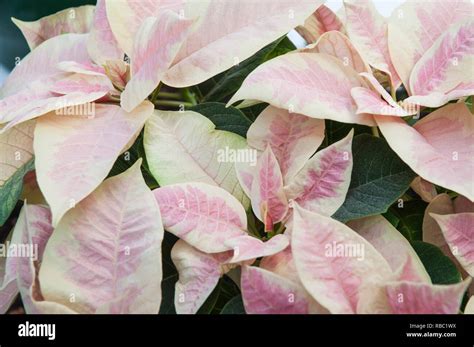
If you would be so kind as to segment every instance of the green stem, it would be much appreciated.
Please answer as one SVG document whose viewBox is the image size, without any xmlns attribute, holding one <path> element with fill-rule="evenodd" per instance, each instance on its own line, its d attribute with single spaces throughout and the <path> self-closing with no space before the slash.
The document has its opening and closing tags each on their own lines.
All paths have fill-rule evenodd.
<svg viewBox="0 0 474 347">
<path fill-rule="evenodd" d="M 152 93 L 150 97 L 150 101 L 154 104 L 158 96 L 160 90 L 162 86 L 162 83 L 159 83 L 159 85 L 157 87 Z"/>
<path fill-rule="evenodd" d="M 189 107 L 193 106 L 193 104 L 189 102 L 180 101 L 170 100 L 164 100 L 158 99 L 154 101 L 154 105 L 157 106 L 175 107 L 179 107 L 183 106 L 185 107 Z"/>
<path fill-rule="evenodd" d="M 261 237 L 259 232 L 258 232 L 257 228 L 255 224 L 255 220 L 253 216 L 254 215 L 247 214 L 248 224 L 248 230 L 250 233 L 258 238 L 260 238 Z"/>
<path fill-rule="evenodd" d="M 267 234 L 267 240 L 268 240 L 275 236 L 277 234 L 273 231 L 268 231 Z"/>
</svg>

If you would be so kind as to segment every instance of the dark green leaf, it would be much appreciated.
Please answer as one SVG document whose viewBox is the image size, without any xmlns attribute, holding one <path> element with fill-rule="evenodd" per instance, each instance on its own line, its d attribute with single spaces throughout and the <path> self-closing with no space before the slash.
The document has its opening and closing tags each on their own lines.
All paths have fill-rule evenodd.
<svg viewBox="0 0 474 347">
<path fill-rule="evenodd" d="M 422 229 L 424 213 L 427 206 L 426 202 L 419 200 L 413 200 L 411 201 L 405 201 L 401 204 L 397 203 L 390 207 L 389 212 L 391 212 L 398 220 L 397 228 L 408 240 L 413 241 L 422 239 Z"/>
<path fill-rule="evenodd" d="M 395 201 L 408 189 L 411 182 L 415 178 L 415 173 L 403 162 L 399 158 L 391 149 L 384 139 L 365 134 L 361 134 L 354 138 L 352 147 L 354 163 L 352 173 L 350 186 L 344 203 L 333 217 L 344 222 L 350 220 L 378 214 L 386 212 L 390 205 Z"/>
<path fill-rule="evenodd" d="M 238 109 L 233 107 L 226 107 L 225 104 L 216 102 L 209 102 L 194 106 L 187 109 L 189 110 L 197 112 L 205 116 L 209 119 L 216 125 L 216 129 L 221 130 L 229 131 L 245 137 L 248 129 L 253 122 L 242 112 Z"/>
<path fill-rule="evenodd" d="M 437 247 L 431 244 L 420 241 L 413 241 L 411 243 L 431 278 L 433 284 L 450 284 L 459 283 L 461 280 L 461 275 L 452 260 L 448 257 Z"/>
<path fill-rule="evenodd" d="M 197 313 L 200 314 L 211 314 L 213 311 L 215 306 L 216 306 L 218 299 L 220 295 L 220 287 L 221 286 L 217 285 L 200 308 L 199 309 Z"/>
<path fill-rule="evenodd" d="M 162 251 L 163 273 L 163 277 L 167 277 L 178 273 L 171 259 L 171 251 L 174 245 L 178 239 L 177 237 L 170 233 L 165 231 L 164 238 L 162 244 Z"/>
<path fill-rule="evenodd" d="M 268 105 L 267 103 L 258 103 L 258 104 L 240 109 L 248 118 L 252 120 L 252 122 L 255 121 L 255 120 L 259 115 Z"/>
<path fill-rule="evenodd" d="M 243 303 L 242 296 L 238 295 L 234 297 L 229 301 L 227 303 L 223 308 L 221 312 L 221 314 L 246 314 Z"/>
<path fill-rule="evenodd" d="M 30 171 L 34 169 L 34 160 L 32 159 L 21 167 L 9 178 L 5 182 L 0 188 L 0 226 L 3 225 L 10 215 L 12 211 L 15 207 L 21 195 L 22 190 L 23 186 L 23 179 L 26 174 Z"/>
<path fill-rule="evenodd" d="M 144 149 L 143 144 L 143 131 L 142 131 L 132 146 L 126 151 L 118 157 L 108 176 L 109 177 L 117 175 L 125 171 L 131 167 L 139 158 L 143 159 L 141 170 L 146 183 L 152 189 L 159 187 L 158 183 L 156 181 L 149 171 Z"/>
</svg>

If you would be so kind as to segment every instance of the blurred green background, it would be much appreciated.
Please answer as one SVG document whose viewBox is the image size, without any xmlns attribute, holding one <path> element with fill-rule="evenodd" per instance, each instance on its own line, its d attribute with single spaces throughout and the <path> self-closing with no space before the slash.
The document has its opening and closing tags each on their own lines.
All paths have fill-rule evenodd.
<svg viewBox="0 0 474 347">
<path fill-rule="evenodd" d="M 86 4 L 95 4 L 96 0 L 0 0 L 0 86 L 7 75 L 15 66 L 15 57 L 23 58 L 29 51 L 28 47 L 20 31 L 12 22 L 10 18 L 13 17 L 27 21 L 32 21 L 51 14 L 66 8 L 78 6 Z"/>
</svg>

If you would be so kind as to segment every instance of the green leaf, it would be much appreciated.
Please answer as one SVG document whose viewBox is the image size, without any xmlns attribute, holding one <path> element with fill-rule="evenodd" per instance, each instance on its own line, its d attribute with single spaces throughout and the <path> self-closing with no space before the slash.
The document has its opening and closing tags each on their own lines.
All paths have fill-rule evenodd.
<svg viewBox="0 0 474 347">
<path fill-rule="evenodd" d="M 232 94 L 234 94 L 240 87 L 245 79 L 253 70 L 266 61 L 280 55 L 295 49 L 295 47 L 287 37 L 283 36 L 265 47 L 252 56 L 221 74 L 216 76 L 200 85 L 200 92 L 205 94 L 201 102 L 216 101 L 227 102 Z"/>
<path fill-rule="evenodd" d="M 451 284 L 458 283 L 462 280 L 461 275 L 452 260 L 448 257 L 437 247 L 429 243 L 418 241 L 413 241 L 411 244 L 425 267 L 434 285 L 435 284 Z"/>
<path fill-rule="evenodd" d="M 161 285 L 162 293 L 162 299 L 159 314 L 176 314 L 174 303 L 175 285 L 178 279 L 178 275 L 177 273 L 163 278 Z"/>
<path fill-rule="evenodd" d="M 223 308 L 220 314 L 246 314 L 243 303 L 242 297 L 241 295 L 237 295 L 227 302 L 227 303 Z"/>
<path fill-rule="evenodd" d="M 0 226 L 4 224 L 17 204 L 19 198 L 20 198 L 23 186 L 23 179 L 26 174 L 30 171 L 34 169 L 34 159 L 32 159 L 22 166 L 9 178 L 5 182 L 0 188 Z"/>
<path fill-rule="evenodd" d="M 248 129 L 253 122 L 240 110 L 234 107 L 226 107 L 225 104 L 216 102 L 209 102 L 193 106 L 193 107 L 187 109 L 189 110 L 197 112 L 205 116 L 209 119 L 216 125 L 216 129 L 221 130 L 229 131 L 245 137 Z"/>
<path fill-rule="evenodd" d="M 402 205 L 394 204 L 389 210 L 398 220 L 397 229 L 410 241 L 422 240 L 422 229 L 424 213 L 427 206 L 427 203 L 421 200 L 404 201 Z"/>
<path fill-rule="evenodd" d="M 199 309 L 197 313 L 198 314 L 211 314 L 213 311 L 218 301 L 218 299 L 220 295 L 220 288 L 219 284 L 218 284 L 211 293 L 203 304 Z"/>
<path fill-rule="evenodd" d="M 177 273 L 176 267 L 174 265 L 171 258 L 171 251 L 175 243 L 177 242 L 178 238 L 174 235 L 166 231 L 165 230 L 164 237 L 162 243 L 162 255 L 163 273 L 163 277 L 167 277 Z"/>
<path fill-rule="evenodd" d="M 386 212 L 389 207 L 408 189 L 411 182 L 416 175 L 391 149 L 384 139 L 365 134 L 361 134 L 354 138 L 352 148 L 354 162 L 350 185 L 345 202 L 333 216 L 336 219 L 343 222 L 354 219 L 375 215 Z"/>
<path fill-rule="evenodd" d="M 349 133 L 351 129 L 354 129 L 354 136 L 366 133 L 367 134 L 371 134 L 371 127 L 355 124 L 343 123 L 331 120 L 325 120 L 325 146 L 332 144 L 344 138 Z"/>
</svg>

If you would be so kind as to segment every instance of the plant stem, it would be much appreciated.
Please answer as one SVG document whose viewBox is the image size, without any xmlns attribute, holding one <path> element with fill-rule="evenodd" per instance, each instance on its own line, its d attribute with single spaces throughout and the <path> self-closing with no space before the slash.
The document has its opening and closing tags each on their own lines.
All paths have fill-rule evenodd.
<svg viewBox="0 0 474 347">
<path fill-rule="evenodd" d="M 179 107 L 183 106 L 185 107 L 189 107 L 193 106 L 193 104 L 189 102 L 182 101 L 168 100 L 162 100 L 158 99 L 154 101 L 154 105 L 157 106 L 175 107 Z"/>
<path fill-rule="evenodd" d="M 391 84 L 390 89 L 392 99 L 396 102 L 397 102 L 396 90 L 393 85 L 394 84 Z"/>
<path fill-rule="evenodd" d="M 285 225 L 282 221 L 280 225 L 278 228 L 275 232 L 276 236 L 277 235 L 283 232 L 285 228 Z"/>
<path fill-rule="evenodd" d="M 378 137 L 380 137 L 379 130 L 378 132 L 378 127 L 376 126 L 375 126 L 371 127 L 371 128 L 373 136 Z"/>
</svg>

